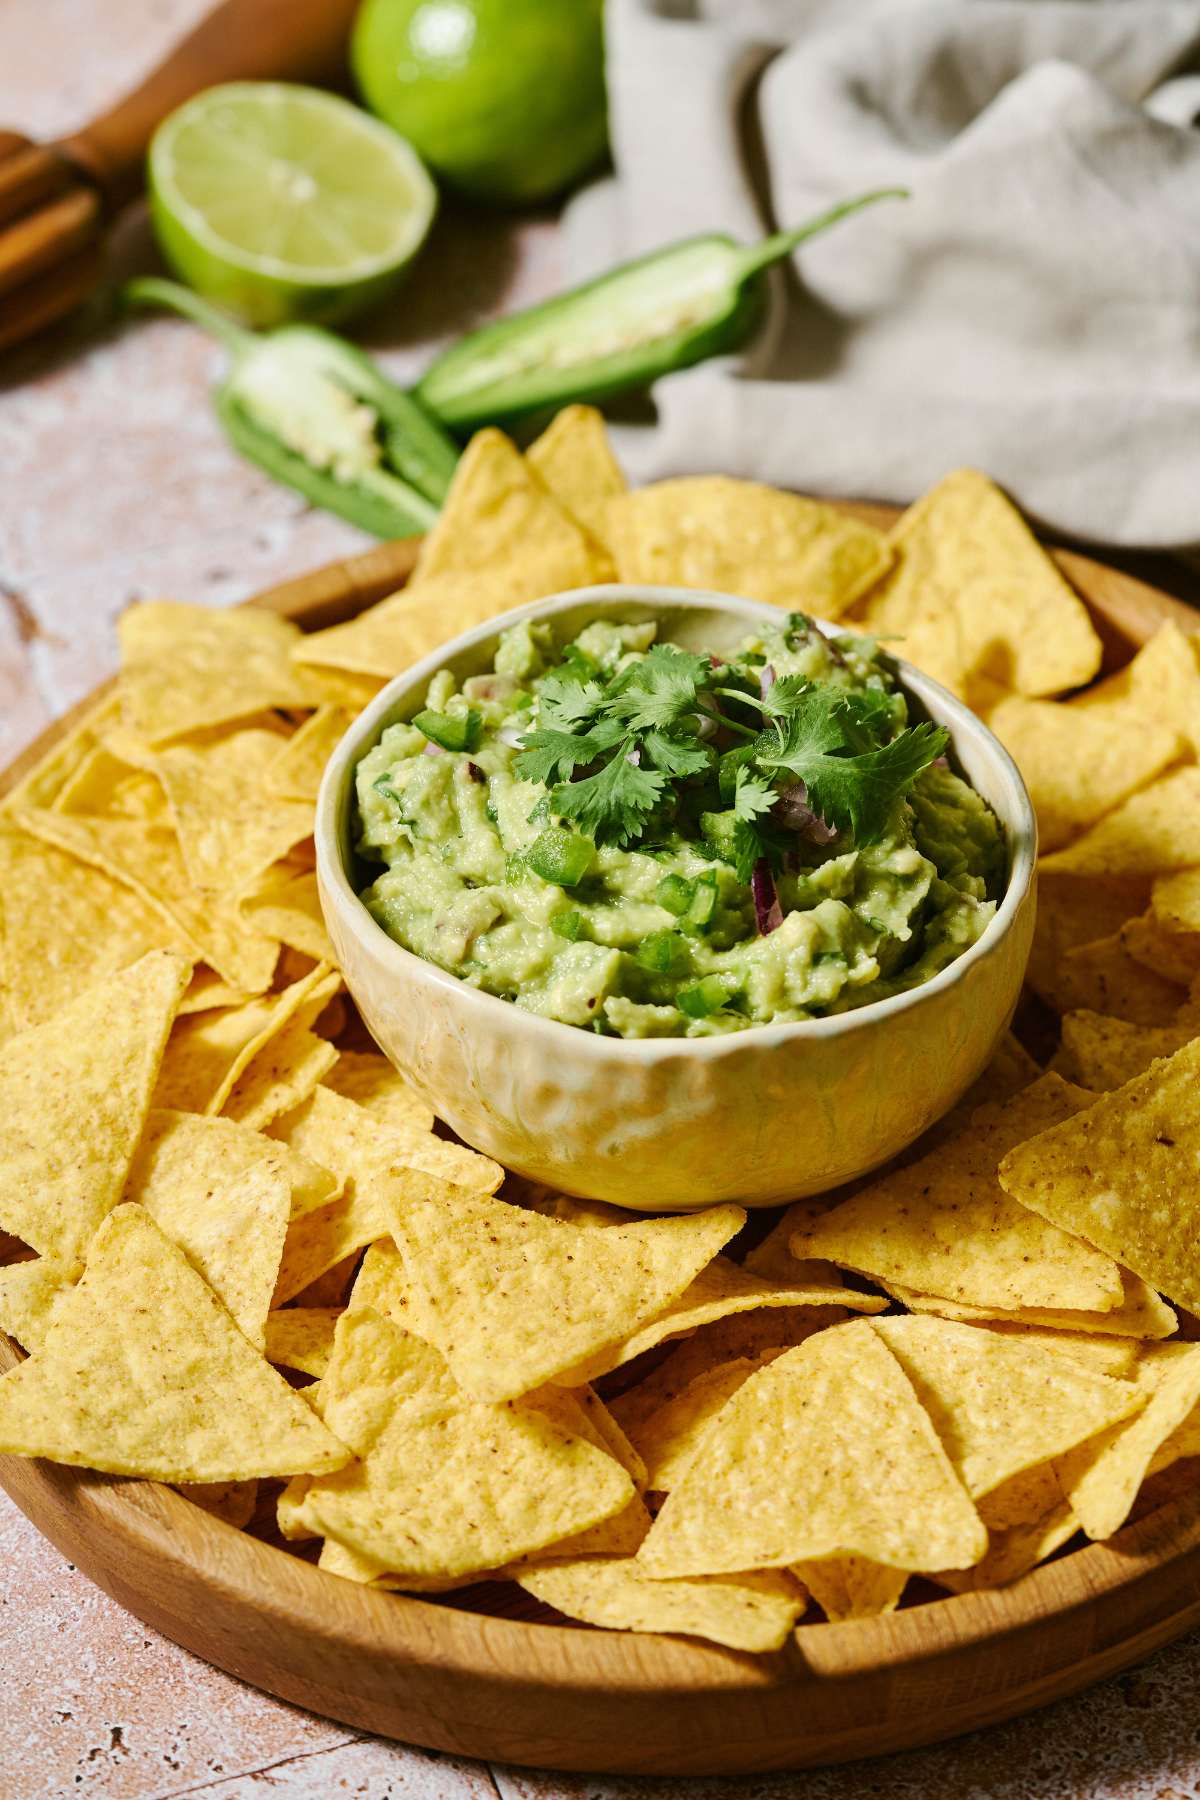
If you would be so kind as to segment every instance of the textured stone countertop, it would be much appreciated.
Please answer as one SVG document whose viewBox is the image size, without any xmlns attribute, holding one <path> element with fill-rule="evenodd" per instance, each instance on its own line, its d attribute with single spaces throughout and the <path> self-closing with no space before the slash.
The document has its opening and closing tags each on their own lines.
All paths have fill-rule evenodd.
<svg viewBox="0 0 1200 1800">
<path fill-rule="evenodd" d="M 385 1800 L 853 1800 L 873 1794 L 924 1800 L 1182 1800 L 1200 1794 L 1200 1634 L 1074 1702 L 941 1748 L 818 1774 L 691 1782 L 536 1775 L 435 1757 L 367 1737 L 277 1703 L 198 1662 L 128 1616 L 59 1556 L 0 1494 L 0 1795 L 3 1800 L 58 1800 L 71 1793 L 114 1800 L 257 1800 L 258 1795 Z M 223 443 L 204 398 L 221 356 L 199 333 L 180 323 L 147 318 L 103 336 L 75 336 L 10 359 L 0 383 L 0 765 L 113 665 L 113 619 L 131 599 L 159 593 L 222 604 L 365 544 L 353 529 L 315 513 L 238 461 Z M 203 7 L 194 0 L 7 0 L 0 7 L 0 121 L 42 135 L 68 129 L 120 92 Z M 514 227 L 478 218 L 447 216 L 399 303 L 373 328 L 372 345 L 399 374 L 417 367 L 439 341 L 489 313 L 549 291 L 558 276 L 553 225 L 541 219 Z M 150 266 L 144 225 L 134 218 L 117 252 L 129 268 Z"/>
</svg>

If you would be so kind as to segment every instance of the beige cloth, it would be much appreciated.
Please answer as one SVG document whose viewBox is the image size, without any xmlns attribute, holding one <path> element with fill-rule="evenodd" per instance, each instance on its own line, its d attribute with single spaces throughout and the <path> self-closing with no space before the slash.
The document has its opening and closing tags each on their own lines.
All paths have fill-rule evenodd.
<svg viewBox="0 0 1200 1800">
<path fill-rule="evenodd" d="M 909 202 L 881 204 L 806 247 L 778 286 L 767 330 L 746 354 L 664 378 L 655 388 L 657 423 L 618 426 L 619 451 L 637 479 L 718 469 L 812 491 L 906 502 L 955 465 L 983 467 L 1050 528 L 1113 545 L 1180 546 L 1200 542 L 1200 134 L 1192 126 L 1200 95 L 1200 4 L 1192 0 L 608 0 L 609 84 L 616 176 L 581 193 L 567 213 L 569 272 L 578 278 L 692 232 L 723 228 L 748 241 L 861 190 L 900 183 L 913 191 Z"/>
</svg>

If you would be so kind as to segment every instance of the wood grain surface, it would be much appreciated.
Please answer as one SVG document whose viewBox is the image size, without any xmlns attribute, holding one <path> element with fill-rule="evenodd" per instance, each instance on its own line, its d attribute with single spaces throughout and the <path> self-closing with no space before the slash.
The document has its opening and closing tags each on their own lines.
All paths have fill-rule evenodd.
<svg viewBox="0 0 1200 1800">
<path fill-rule="evenodd" d="M 941 1598 L 872 1622 L 803 1625 L 787 1650 L 760 1659 L 681 1639 L 522 1621 L 456 1605 L 370 1591 L 326 1577 L 301 1559 L 224 1525 L 157 1483 L 117 1480 L 44 1462 L 0 1457 L 0 1484 L 53 1543 L 120 1603 L 173 1640 L 241 1679 L 346 1724 L 438 1750 L 539 1768 L 707 1775 L 814 1766 L 941 1740 L 1059 1698 L 1130 1665 L 1200 1621 L 1200 1488 L 1185 1491 L 1111 1540 L 1058 1558 L 1002 1591 Z M 411 542 L 338 563 L 257 597 L 310 627 L 354 615 L 409 572 L 416 546 Z M 1079 554 L 1058 555 L 1102 629 L 1115 667 L 1168 616 L 1195 631 L 1197 616 L 1166 595 Z M 0 790 L 63 732 L 60 720 L 0 780 Z M 0 1338 L 0 1368 L 16 1362 L 17 1350 Z M 894 509 L 851 509 L 886 524 Z"/>
</svg>

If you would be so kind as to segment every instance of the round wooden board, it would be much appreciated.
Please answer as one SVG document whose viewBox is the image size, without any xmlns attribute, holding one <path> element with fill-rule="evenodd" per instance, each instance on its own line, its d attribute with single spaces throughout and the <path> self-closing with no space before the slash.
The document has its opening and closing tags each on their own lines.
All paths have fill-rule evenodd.
<svg viewBox="0 0 1200 1800">
<path fill-rule="evenodd" d="M 541 1768 L 682 1775 L 745 1773 L 845 1761 L 944 1739 L 1060 1698 L 1137 1661 L 1200 1621 L 1200 1488 L 1182 1492 L 1108 1542 L 1059 1557 L 1004 1590 L 936 1599 L 875 1621 L 803 1625 L 785 1651 L 761 1659 L 678 1638 L 612 1633 L 518 1619 L 357 1587 L 324 1575 L 299 1558 L 225 1525 L 160 1484 L 108 1478 L 54 1464 L 0 1456 L 0 1485 L 59 1550 L 130 1611 L 187 1649 L 259 1688 L 347 1724 L 436 1750 Z M 1168 617 L 1194 633 L 1200 616 L 1166 594 L 1074 552 L 1054 554 L 1089 606 L 1106 644 L 1106 667 L 1116 667 Z M 351 616 L 402 582 L 412 569 L 413 545 L 389 545 L 256 598 L 311 628 Z M 0 793 L 63 732 L 63 720 L 0 779 Z M 0 1336 L 0 1371 L 15 1365 L 18 1352 Z M 847 508 L 886 524 L 891 508 Z"/>
</svg>

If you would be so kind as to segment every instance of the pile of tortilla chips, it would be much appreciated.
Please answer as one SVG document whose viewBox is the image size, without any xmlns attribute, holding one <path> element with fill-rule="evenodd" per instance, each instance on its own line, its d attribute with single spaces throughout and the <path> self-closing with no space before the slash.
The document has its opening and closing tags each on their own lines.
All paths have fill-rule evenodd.
<svg viewBox="0 0 1200 1800">
<path fill-rule="evenodd" d="M 1080 1535 L 1100 1540 L 1192 1480 L 1200 1449 L 1200 879 L 1200 673 L 1190 640 L 1170 624 L 1119 674 L 1094 685 L 1102 650 L 1084 607 L 1002 494 L 972 471 L 950 476 L 885 535 L 818 502 L 715 476 L 627 491 L 596 412 L 571 407 L 525 455 L 494 430 L 473 439 L 410 587 L 351 622 L 306 637 L 273 613 L 148 603 L 124 614 L 120 681 L 4 797 L 0 818 L 0 1325 L 28 1354 L 0 1382 L 0 1450 L 173 1483 L 198 1504 L 351 1582 L 436 1597 L 498 1581 L 523 1589 L 533 1616 L 696 1636 L 745 1652 L 778 1650 L 804 1615 L 844 1621 L 1016 1579 Z M 311 834 L 317 783 L 348 718 L 384 681 L 457 632 L 527 599 L 611 577 L 729 589 L 903 640 L 903 650 L 988 714 L 1027 774 L 1045 847 L 1028 1050 L 1012 1037 L 954 1112 L 888 1169 L 841 1192 L 748 1220 L 737 1206 L 652 1218 L 531 1188 L 437 1128 L 427 1103 L 372 1047 L 343 988 L 317 902 Z"/>
</svg>

